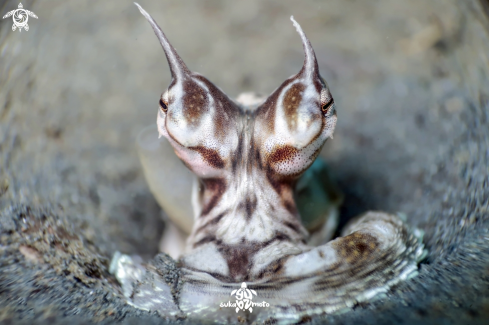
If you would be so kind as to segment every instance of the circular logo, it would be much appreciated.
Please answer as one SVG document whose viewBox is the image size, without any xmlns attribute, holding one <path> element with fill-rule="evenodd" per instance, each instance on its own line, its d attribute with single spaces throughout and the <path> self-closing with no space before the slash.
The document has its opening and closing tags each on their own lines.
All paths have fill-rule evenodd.
<svg viewBox="0 0 489 325">
<path fill-rule="evenodd" d="M 27 12 L 23 9 L 17 9 L 14 14 L 13 17 L 14 24 L 19 28 L 22 28 L 27 25 L 28 17 Z"/>
<path fill-rule="evenodd" d="M 12 16 L 13 22 L 12 29 L 14 32 L 17 28 L 20 32 L 24 28 L 27 32 L 29 29 L 29 25 L 27 24 L 29 16 L 30 16 L 37 19 L 38 17 L 31 11 L 24 9 L 23 10 L 23 6 L 20 2 L 17 9 L 9 12 L 3 16 L 3 19 L 7 18 L 11 16 Z"/>
</svg>

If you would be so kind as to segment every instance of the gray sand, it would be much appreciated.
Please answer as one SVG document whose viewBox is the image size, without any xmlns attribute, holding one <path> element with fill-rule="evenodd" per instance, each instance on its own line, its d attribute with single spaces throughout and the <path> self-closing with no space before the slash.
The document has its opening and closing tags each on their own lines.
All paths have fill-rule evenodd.
<svg viewBox="0 0 489 325">
<path fill-rule="evenodd" d="M 346 198 L 341 213 L 343 220 L 370 209 L 405 212 L 409 223 L 424 230 L 429 257 L 420 267 L 420 275 L 396 287 L 381 300 L 356 306 L 350 313 L 317 317 L 310 321 L 337 324 L 482 324 L 489 319 L 489 14 L 488 0 L 470 0 L 290 1 L 187 1 L 140 2 L 157 20 L 190 68 L 205 75 L 233 97 L 246 90 L 267 94 L 301 67 L 303 58 L 300 40 L 288 18 L 292 13 L 306 32 L 315 48 L 323 77 L 327 80 L 338 107 L 338 124 L 333 141 L 329 140 L 322 153 Z M 24 7 L 36 13 L 39 19 L 29 18 L 30 31 L 11 31 L 12 19 L 0 20 L 0 323 L 80 324 L 90 322 L 137 324 L 162 324 L 164 317 L 135 309 L 125 304 L 114 278 L 107 271 L 110 259 L 115 250 L 153 258 L 164 226 L 159 208 L 144 180 L 134 141 L 141 127 L 155 122 L 159 94 L 168 86 L 170 76 L 163 52 L 148 24 L 131 1 L 51 1 L 23 2 Z M 0 2 L 1 15 L 18 7 L 15 0 Z"/>
</svg>

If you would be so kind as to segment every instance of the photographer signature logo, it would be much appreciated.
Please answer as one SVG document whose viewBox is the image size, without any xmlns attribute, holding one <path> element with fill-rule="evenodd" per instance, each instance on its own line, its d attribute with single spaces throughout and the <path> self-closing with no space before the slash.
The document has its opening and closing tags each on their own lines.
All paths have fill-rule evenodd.
<svg viewBox="0 0 489 325">
<path fill-rule="evenodd" d="M 37 19 L 38 18 L 36 14 L 35 14 L 31 11 L 23 9 L 23 5 L 19 2 L 18 8 L 9 12 L 3 16 L 3 19 L 7 18 L 11 16 L 12 16 L 13 21 L 12 30 L 14 31 L 18 28 L 20 33 L 23 27 L 27 32 L 29 29 L 29 27 L 27 23 L 28 21 L 28 17 L 30 16 Z"/>
<path fill-rule="evenodd" d="M 247 288 L 247 283 L 243 282 L 240 289 L 236 289 L 231 292 L 231 296 L 236 295 L 236 303 L 229 302 L 220 304 L 220 307 L 231 307 L 236 309 L 236 314 L 240 310 L 249 310 L 251 314 L 253 311 L 253 307 L 268 307 L 271 305 L 265 301 L 261 302 L 252 302 L 253 295 L 257 296 L 256 291 Z"/>
</svg>

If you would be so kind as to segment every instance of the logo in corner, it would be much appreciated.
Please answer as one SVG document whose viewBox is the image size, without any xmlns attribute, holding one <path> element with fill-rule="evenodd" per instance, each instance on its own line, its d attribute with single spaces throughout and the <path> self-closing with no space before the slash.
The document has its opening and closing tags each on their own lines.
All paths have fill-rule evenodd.
<svg viewBox="0 0 489 325">
<path fill-rule="evenodd" d="M 22 29 L 23 27 L 27 32 L 29 29 L 29 27 L 27 23 L 28 21 L 28 17 L 30 16 L 34 18 L 38 19 L 37 15 L 31 11 L 23 9 L 23 6 L 20 2 L 17 9 L 9 12 L 3 16 L 3 19 L 7 18 L 11 16 L 12 16 L 13 20 L 12 30 L 14 31 L 18 28 L 20 33 Z"/>
<path fill-rule="evenodd" d="M 257 296 L 256 291 L 247 288 L 247 283 L 243 282 L 240 289 L 236 289 L 231 292 L 231 296 L 236 295 L 236 303 L 229 302 L 220 304 L 220 307 L 235 307 L 237 314 L 239 310 L 248 310 L 251 314 L 253 311 L 253 307 L 268 307 L 271 305 L 265 301 L 261 302 L 252 302 L 253 295 Z"/>
</svg>

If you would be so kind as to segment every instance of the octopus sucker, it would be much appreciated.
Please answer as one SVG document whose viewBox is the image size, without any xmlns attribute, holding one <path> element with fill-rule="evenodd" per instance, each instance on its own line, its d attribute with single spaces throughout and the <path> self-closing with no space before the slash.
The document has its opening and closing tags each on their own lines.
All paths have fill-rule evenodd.
<svg viewBox="0 0 489 325">
<path fill-rule="evenodd" d="M 336 106 L 328 87 L 321 77 L 313 48 L 299 24 L 291 19 L 301 38 L 305 55 L 304 64 L 299 72 L 289 78 L 266 99 L 248 95 L 233 100 L 204 77 L 189 70 L 152 17 L 141 7 L 136 4 L 155 31 L 169 63 L 172 80 L 170 85 L 155 102 L 159 102 L 156 127 L 145 130 L 137 140 L 145 174 L 151 190 L 169 217 L 171 234 L 165 232 L 161 253 L 148 263 L 121 253 L 114 255 L 110 269 L 120 283 L 128 303 L 143 310 L 156 311 L 164 317 L 221 323 L 296 323 L 317 315 L 346 312 L 357 304 L 380 299 L 395 285 L 416 275 L 419 264 L 426 254 L 422 240 L 422 231 L 410 228 L 402 216 L 379 211 L 370 211 L 352 220 L 343 229 L 339 238 L 331 239 L 338 224 L 338 206 L 342 200 L 341 195 L 330 181 L 323 162 L 317 157 L 326 140 L 332 137 L 337 121 Z"/>
</svg>

